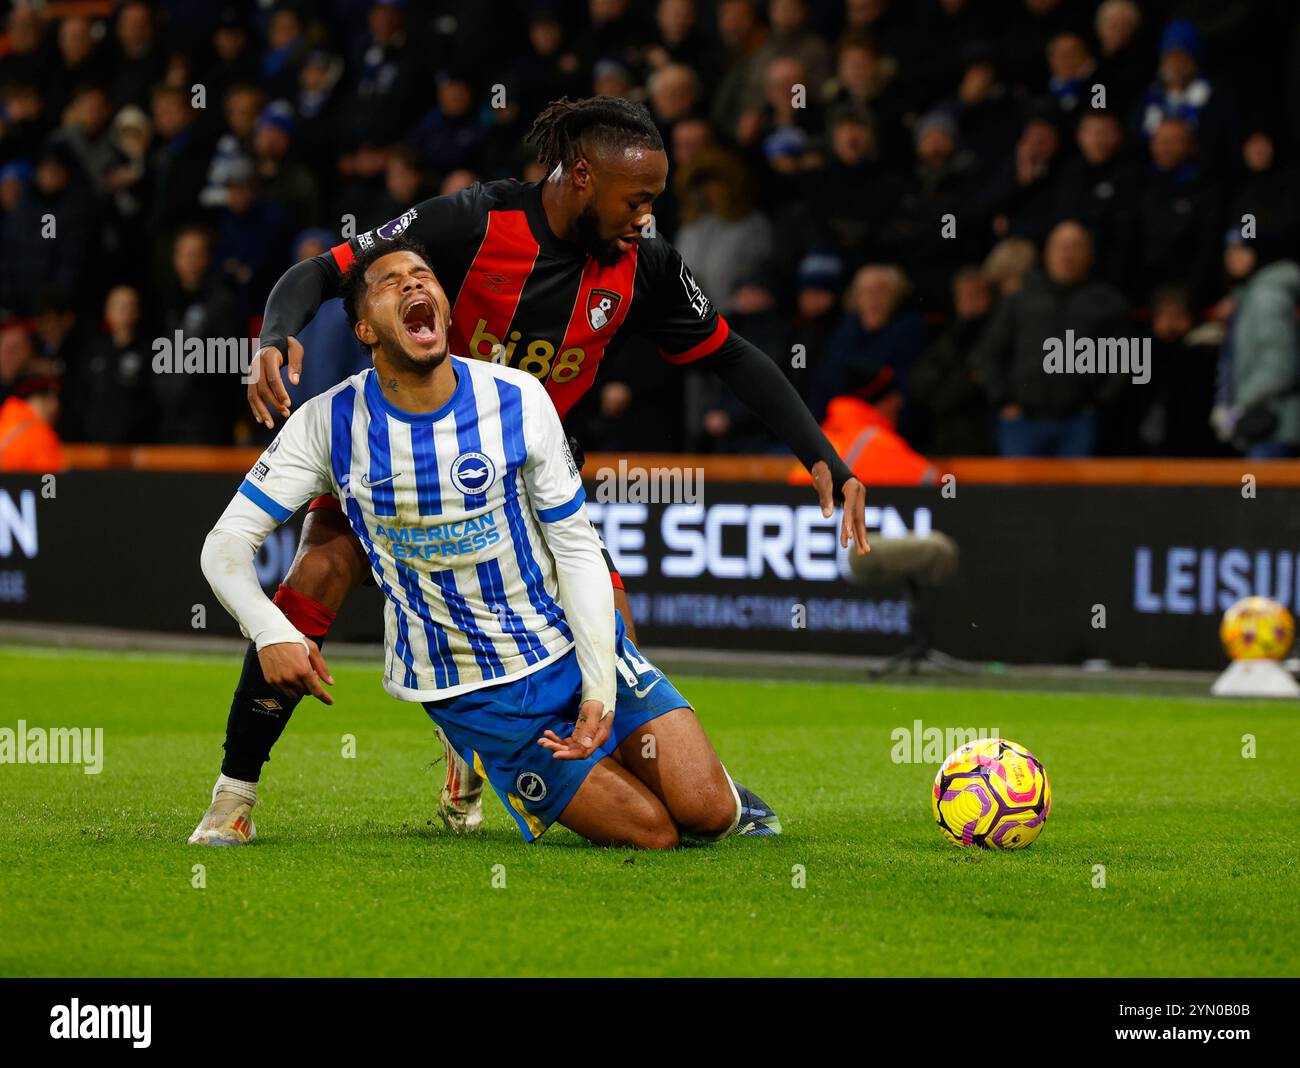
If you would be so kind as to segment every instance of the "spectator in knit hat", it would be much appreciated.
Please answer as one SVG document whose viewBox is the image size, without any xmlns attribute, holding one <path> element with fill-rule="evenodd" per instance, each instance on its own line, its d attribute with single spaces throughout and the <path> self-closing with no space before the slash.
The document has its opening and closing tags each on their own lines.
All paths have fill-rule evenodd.
<svg viewBox="0 0 1300 1068">
<path fill-rule="evenodd" d="M 216 264 L 235 293 L 237 314 L 242 318 L 255 313 L 261 294 L 269 291 L 286 261 L 292 223 L 281 206 L 263 194 L 255 164 L 249 159 L 236 159 L 227 164 L 225 176 L 226 207 L 218 215 L 218 242 L 214 255 Z"/>
<path fill-rule="evenodd" d="M 832 245 L 817 245 L 799 261 L 796 276 L 795 311 L 788 348 L 793 353 L 802 353 L 802 359 L 793 361 L 788 375 L 806 398 L 813 376 L 825 357 L 826 346 L 839 320 L 841 295 L 844 287 L 845 271 L 844 261 Z"/>
<path fill-rule="evenodd" d="M 1157 79 L 1147 91 L 1140 113 L 1140 127 L 1147 138 L 1153 138 L 1162 121 L 1171 118 L 1183 120 L 1194 131 L 1203 151 L 1205 160 L 1212 165 L 1227 159 L 1233 137 L 1232 109 L 1224 91 L 1202 72 L 1203 44 L 1200 32 L 1190 19 L 1176 19 L 1166 26 L 1160 38 Z"/>
<path fill-rule="evenodd" d="M 280 206 L 294 228 L 303 227 L 319 218 L 319 186 L 309 167 L 299 159 L 294 149 L 295 119 L 292 107 L 287 101 L 277 101 L 267 106 L 257 121 L 253 141 L 254 159 L 263 197 Z"/>
<path fill-rule="evenodd" d="M 78 293 L 89 265 L 90 246 L 97 233 L 93 198 L 69 149 L 54 142 L 41 151 L 31 184 L 26 188 L 19 203 L 5 218 L 5 253 L 0 259 L 0 305 L 25 315 L 34 312 L 37 295 L 54 287 L 66 293 Z"/>
</svg>

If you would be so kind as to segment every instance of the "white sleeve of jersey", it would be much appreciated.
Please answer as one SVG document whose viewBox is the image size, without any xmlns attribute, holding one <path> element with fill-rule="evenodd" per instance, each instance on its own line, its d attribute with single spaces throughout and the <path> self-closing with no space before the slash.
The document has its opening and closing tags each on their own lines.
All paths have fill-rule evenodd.
<svg viewBox="0 0 1300 1068">
<path fill-rule="evenodd" d="M 291 416 L 276 439 L 261 456 L 205 540 L 201 558 L 202 570 L 218 599 L 239 624 L 243 633 L 259 650 L 268 645 L 292 642 L 306 644 L 300 633 L 261 589 L 253 562 L 264 540 L 303 504 L 331 487 L 327 427 L 328 405 L 310 401 Z"/>
<path fill-rule="evenodd" d="M 558 413 L 544 387 L 534 378 L 524 383 L 522 410 L 527 457 L 524 472 L 531 504 L 539 519 L 545 522 L 555 522 L 579 511 L 585 503 L 585 495 L 579 471 L 568 446 Z"/>
<path fill-rule="evenodd" d="M 329 394 L 309 400 L 290 416 L 277 437 L 261 455 L 239 488 L 239 494 L 254 503 L 279 523 L 286 522 L 302 504 L 332 488 L 328 425 L 330 414 Z"/>
<path fill-rule="evenodd" d="M 541 525 L 546 542 L 556 563 L 560 603 L 574 635 L 582 678 L 582 700 L 600 700 L 607 711 L 614 711 L 616 694 L 614 605 L 612 586 L 597 535 L 585 511 L 585 492 L 558 415 L 544 387 L 534 380 L 524 391 L 523 416 L 527 456 L 523 471 L 530 503 Z"/>
</svg>

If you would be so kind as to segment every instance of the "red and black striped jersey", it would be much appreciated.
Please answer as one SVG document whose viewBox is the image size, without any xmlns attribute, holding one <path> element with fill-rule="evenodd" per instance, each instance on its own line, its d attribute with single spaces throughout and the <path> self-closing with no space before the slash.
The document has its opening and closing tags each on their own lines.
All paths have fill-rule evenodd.
<svg viewBox="0 0 1300 1068">
<path fill-rule="evenodd" d="M 618 338 L 637 333 L 651 339 L 670 363 L 687 363 L 716 351 L 728 339 L 728 325 L 696 282 L 678 252 L 662 237 L 642 238 L 611 267 L 602 266 L 581 247 L 555 237 L 548 224 L 541 201 L 541 184 L 506 179 L 476 184 L 455 194 L 425 200 L 386 224 L 340 244 L 323 257 L 341 276 L 359 253 L 403 235 L 424 246 L 453 310 L 448 342 L 454 355 L 498 360 L 531 373 L 543 381 L 562 418 L 591 386 L 602 358 Z"/>
</svg>

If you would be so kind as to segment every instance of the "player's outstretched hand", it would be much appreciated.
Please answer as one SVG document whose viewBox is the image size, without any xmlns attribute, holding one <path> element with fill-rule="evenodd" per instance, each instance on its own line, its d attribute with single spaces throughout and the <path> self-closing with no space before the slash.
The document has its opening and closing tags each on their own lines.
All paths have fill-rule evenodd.
<svg viewBox="0 0 1300 1068">
<path fill-rule="evenodd" d="M 538 744 L 551 751 L 554 759 L 575 760 L 586 759 L 609 739 L 612 728 L 614 714 L 612 710 L 606 711 L 602 702 L 595 700 L 588 700 L 581 705 L 574 730 L 567 738 L 561 738 L 551 730 L 545 731 L 543 737 L 538 740 Z"/>
<path fill-rule="evenodd" d="M 843 485 L 844 502 L 840 542 L 842 547 L 847 547 L 851 538 L 860 556 L 870 551 L 865 520 L 866 489 L 857 478 L 850 478 Z M 824 516 L 829 518 L 834 512 L 834 488 L 830 470 L 825 461 L 817 461 L 811 470 L 812 479 Z"/>
<path fill-rule="evenodd" d="M 276 411 L 283 419 L 290 415 L 291 400 L 285 388 L 281 375 L 281 368 L 284 363 L 284 355 L 277 346 L 265 346 L 254 356 L 255 364 L 247 390 L 248 402 L 255 419 L 264 426 L 273 429 L 274 423 L 271 412 Z M 294 336 L 288 339 L 288 365 L 290 382 L 296 385 L 300 379 L 303 357 L 303 346 Z"/>
<path fill-rule="evenodd" d="M 307 648 L 297 642 L 279 643 L 266 646 L 259 650 L 258 656 L 266 681 L 288 696 L 296 698 L 311 695 L 328 705 L 333 705 L 333 698 L 321 685 L 322 680 L 331 686 L 335 683 L 317 644 L 309 638 L 304 638 Z"/>
</svg>

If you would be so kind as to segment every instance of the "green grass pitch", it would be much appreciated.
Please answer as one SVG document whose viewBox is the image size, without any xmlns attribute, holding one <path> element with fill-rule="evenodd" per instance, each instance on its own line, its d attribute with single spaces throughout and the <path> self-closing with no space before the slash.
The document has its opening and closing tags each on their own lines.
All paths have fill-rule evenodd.
<svg viewBox="0 0 1300 1068">
<path fill-rule="evenodd" d="M 5 813 L 0 845 L 0 975 L 1056 975 L 1293 975 L 1300 971 L 1298 834 L 1300 717 L 1294 704 L 679 678 L 730 769 L 781 812 L 786 834 L 650 855 L 592 848 L 559 827 L 527 847 L 495 797 L 488 798 L 485 834 L 459 840 L 431 822 L 442 769 L 427 717 L 381 692 L 374 664 L 334 664 L 336 706 L 301 705 L 263 778 L 253 847 L 210 851 L 185 845 L 214 780 L 235 664 L 226 659 L 12 650 L 0 651 L 0 727 L 103 726 L 105 763 L 99 776 L 73 766 L 0 765 Z M 959 850 L 945 842 L 931 820 L 928 791 L 936 766 L 891 762 L 891 731 L 920 719 L 926 726 L 998 728 L 1043 759 L 1055 789 L 1052 815 L 1036 844 L 1011 855 Z M 356 758 L 343 757 L 344 735 L 355 736 Z M 1257 756 L 1242 756 L 1247 734 L 1255 736 Z M 1105 865 L 1106 887 L 1093 887 L 1098 864 Z M 195 864 L 205 865 L 205 887 L 196 888 Z"/>
</svg>

